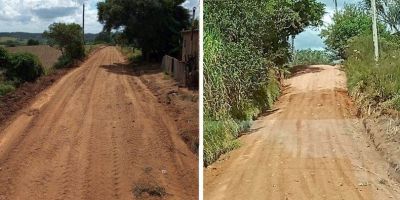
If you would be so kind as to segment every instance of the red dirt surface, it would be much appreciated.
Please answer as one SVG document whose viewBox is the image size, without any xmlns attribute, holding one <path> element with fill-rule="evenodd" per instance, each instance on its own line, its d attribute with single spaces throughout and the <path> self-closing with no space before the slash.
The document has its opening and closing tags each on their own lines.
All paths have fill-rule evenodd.
<svg viewBox="0 0 400 200">
<path fill-rule="evenodd" d="M 250 199 L 291 199 L 295 200 L 304 199 L 364 199 L 400 199 L 400 188 L 398 183 L 390 179 L 388 175 L 389 164 L 385 160 L 376 150 L 367 136 L 361 120 L 356 117 L 354 106 L 346 91 L 346 81 L 344 73 L 337 67 L 319 65 L 306 67 L 296 73 L 289 79 L 285 81 L 286 87 L 284 93 L 276 104 L 273 113 L 257 120 L 252 127 L 252 133 L 241 137 L 241 147 L 225 155 L 219 160 L 205 169 L 205 199 L 221 200 Z"/>
<path fill-rule="evenodd" d="M 39 94 L 30 105 L 18 112 L 0 133 L 0 199 L 140 199 L 197 199 L 198 187 L 198 162 L 195 154 L 191 151 L 180 137 L 176 123 L 167 113 L 148 87 L 126 67 L 122 54 L 113 47 L 107 47 L 98 51 L 90 57 L 78 68 L 72 70 L 53 85 Z"/>
<path fill-rule="evenodd" d="M 198 111 L 199 107 L 198 100 L 198 90 L 190 90 L 186 88 L 178 86 L 178 83 L 169 76 L 163 73 L 160 68 L 160 64 L 153 64 L 152 66 L 134 67 L 136 73 L 142 81 L 152 92 L 157 98 L 159 103 L 162 103 L 165 107 L 167 112 L 177 125 L 179 133 L 192 151 L 197 154 L 199 145 L 199 130 L 198 117 L 199 113 Z"/>
</svg>

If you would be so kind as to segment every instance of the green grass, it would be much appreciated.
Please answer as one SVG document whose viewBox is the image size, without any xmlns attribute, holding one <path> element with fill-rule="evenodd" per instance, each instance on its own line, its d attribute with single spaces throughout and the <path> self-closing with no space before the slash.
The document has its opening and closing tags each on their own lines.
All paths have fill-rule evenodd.
<svg viewBox="0 0 400 200">
<path fill-rule="evenodd" d="M 210 119 L 205 119 L 204 122 L 204 162 L 205 166 L 206 166 L 217 160 L 220 155 L 236 148 L 239 147 L 239 143 L 236 139 L 238 132 L 239 127 L 237 123 L 231 119 L 224 119 L 217 121 Z"/>
<path fill-rule="evenodd" d="M 142 53 L 140 49 L 138 49 L 131 47 L 123 46 L 121 46 L 118 48 L 124 56 L 128 58 L 129 61 L 133 62 L 137 62 L 141 61 L 142 57 Z"/>
<path fill-rule="evenodd" d="M 381 38 L 380 43 L 381 50 L 378 65 L 375 65 L 373 58 L 373 48 L 371 40 L 370 41 L 371 36 L 361 36 L 354 39 L 350 42 L 348 52 L 347 50 L 348 58 L 344 64 L 348 81 L 347 82 L 350 93 L 355 97 L 363 109 L 394 109 L 400 111 L 400 46 L 396 37 L 392 36 L 388 38 Z"/>
</svg>

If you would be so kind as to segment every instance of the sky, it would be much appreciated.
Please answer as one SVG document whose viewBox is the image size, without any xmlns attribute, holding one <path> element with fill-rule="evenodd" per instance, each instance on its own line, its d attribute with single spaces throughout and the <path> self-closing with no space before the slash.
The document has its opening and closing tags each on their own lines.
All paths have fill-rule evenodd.
<svg viewBox="0 0 400 200">
<path fill-rule="evenodd" d="M 322 28 L 308 28 L 307 30 L 303 32 L 296 36 L 294 44 L 295 45 L 295 49 L 317 49 L 321 50 L 324 49 L 325 45 L 324 46 L 323 39 L 319 36 L 321 29 Z M 318 1 L 323 3 L 326 5 L 325 10 L 326 13 L 323 18 L 324 26 L 328 25 L 333 22 L 332 21 L 332 17 L 335 10 L 334 0 L 318 0 Z M 360 2 L 360 0 L 338 0 L 338 8 L 339 10 L 343 8 L 345 3 L 347 4 Z"/>
<path fill-rule="evenodd" d="M 0 0 L 0 32 L 24 32 L 41 33 L 46 30 L 47 30 L 48 26 L 54 22 L 62 22 L 71 23 L 73 22 L 81 24 L 82 20 L 81 13 L 82 15 L 82 5 L 83 1 L 86 1 L 85 10 L 85 32 L 90 33 L 99 33 L 102 29 L 102 25 L 97 20 L 97 9 L 96 4 L 100 0 Z M 187 0 L 182 5 L 191 10 L 194 6 L 198 8 L 199 6 L 199 0 Z M 198 9 L 197 10 L 197 16 L 198 14 Z"/>
</svg>

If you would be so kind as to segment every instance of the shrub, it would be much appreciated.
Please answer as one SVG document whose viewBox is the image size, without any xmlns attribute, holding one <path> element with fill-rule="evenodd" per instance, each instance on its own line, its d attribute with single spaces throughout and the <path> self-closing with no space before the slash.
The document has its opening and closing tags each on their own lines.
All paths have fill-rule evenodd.
<svg viewBox="0 0 400 200">
<path fill-rule="evenodd" d="M 38 40 L 30 39 L 27 41 L 27 45 L 29 46 L 33 46 L 41 44 L 40 43 Z"/>
<path fill-rule="evenodd" d="M 349 47 L 346 51 L 348 58 L 344 63 L 347 77 L 347 83 L 351 94 L 356 97 L 364 108 L 372 106 L 375 108 L 392 109 L 396 109 L 400 111 L 400 61 L 399 57 L 400 53 L 400 46 L 398 42 L 398 37 L 394 36 L 381 37 L 379 42 L 380 44 L 380 59 L 376 66 L 375 63 L 373 53 L 374 49 L 371 41 L 372 35 L 363 35 L 365 36 L 354 37 L 349 43 Z"/>
<path fill-rule="evenodd" d="M 0 96 L 2 96 L 10 92 L 15 90 L 15 86 L 13 84 L 9 83 L 0 83 Z"/>
<path fill-rule="evenodd" d="M 39 77 L 44 74 L 44 69 L 37 56 L 34 55 L 29 53 L 17 53 L 13 55 L 12 54 L 11 63 L 6 72 L 6 75 L 9 80 L 14 80 L 18 82 L 29 81 L 33 81 L 37 79 Z"/>
<path fill-rule="evenodd" d="M 58 59 L 58 61 L 54 64 L 54 68 L 56 68 L 56 69 L 68 67 L 72 65 L 73 61 L 70 57 L 63 55 L 64 56 L 60 56 Z"/>
</svg>

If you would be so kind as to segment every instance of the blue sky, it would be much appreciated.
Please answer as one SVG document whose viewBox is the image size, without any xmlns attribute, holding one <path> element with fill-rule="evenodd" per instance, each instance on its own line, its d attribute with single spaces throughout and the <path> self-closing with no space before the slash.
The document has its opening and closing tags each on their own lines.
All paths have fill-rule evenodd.
<svg viewBox="0 0 400 200">
<path fill-rule="evenodd" d="M 325 46 L 323 42 L 323 39 L 319 36 L 321 28 L 310 28 L 296 36 L 294 44 L 295 44 L 295 49 L 305 49 L 309 48 L 314 49 L 324 49 Z M 326 13 L 323 18 L 324 23 L 324 27 L 325 26 L 329 24 L 332 23 L 332 18 L 335 8 L 334 1 L 332 0 L 319 0 L 319 2 L 321 2 L 325 4 L 326 5 L 325 9 Z M 342 9 L 345 3 L 347 3 L 347 4 L 360 2 L 360 0 L 338 0 L 338 9 Z"/>
<path fill-rule="evenodd" d="M 99 0 L 0 0 L 0 32 L 29 32 L 40 33 L 47 29 L 49 25 L 55 22 L 66 22 L 70 23 L 73 22 L 81 24 L 82 3 L 86 1 L 85 24 L 85 31 L 89 33 L 99 33 L 102 29 L 102 25 L 97 20 L 97 10 L 96 5 Z M 188 0 L 182 5 L 191 10 L 194 6 L 199 7 L 199 0 Z"/>
</svg>

